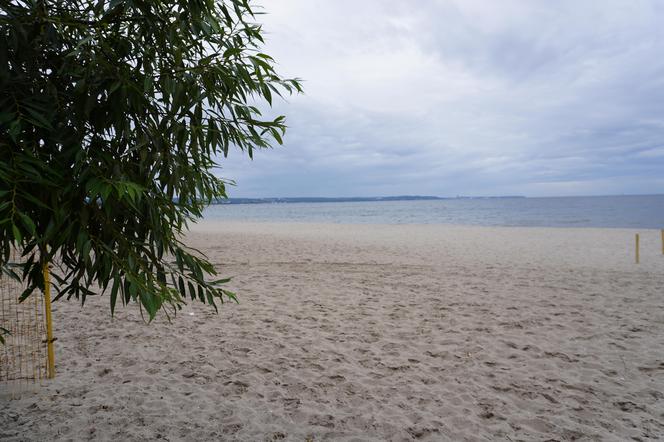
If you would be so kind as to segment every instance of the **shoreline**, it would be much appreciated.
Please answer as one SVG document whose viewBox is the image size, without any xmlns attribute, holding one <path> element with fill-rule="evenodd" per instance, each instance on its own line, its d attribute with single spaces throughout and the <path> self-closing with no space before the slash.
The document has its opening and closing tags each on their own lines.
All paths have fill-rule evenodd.
<svg viewBox="0 0 664 442">
<path fill-rule="evenodd" d="M 442 228 L 446 227 L 455 228 L 473 228 L 504 229 L 525 229 L 584 230 L 620 230 L 632 232 L 648 231 L 659 232 L 664 229 L 664 223 L 662 228 L 646 227 L 619 227 L 597 226 L 540 226 L 532 225 L 528 226 L 522 225 L 496 225 L 474 224 L 436 223 L 375 223 L 371 222 L 363 223 L 302 221 L 294 220 L 276 220 L 244 219 L 240 218 L 234 219 L 203 219 L 196 223 L 192 223 L 190 227 L 192 232 L 196 232 L 196 226 L 210 227 L 214 225 L 218 226 L 239 224 L 274 225 L 291 225 L 332 226 L 379 226 L 384 227 L 393 226 L 395 227 L 402 226 L 425 227 L 430 226 Z"/>
</svg>

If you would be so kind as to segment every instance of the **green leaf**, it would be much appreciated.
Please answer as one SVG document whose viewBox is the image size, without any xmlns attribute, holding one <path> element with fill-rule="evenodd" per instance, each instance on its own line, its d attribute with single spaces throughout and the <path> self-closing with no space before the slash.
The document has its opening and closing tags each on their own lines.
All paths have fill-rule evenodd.
<svg viewBox="0 0 664 442">
<path fill-rule="evenodd" d="M 18 244 L 20 244 L 22 241 L 22 236 L 20 231 L 18 228 L 15 224 L 12 224 L 12 230 L 14 241 Z"/>
<path fill-rule="evenodd" d="M 30 122 L 39 127 L 48 129 L 52 129 L 51 124 L 45 115 L 36 110 L 29 106 L 25 105 L 23 107 L 32 118 L 33 119 L 28 119 Z"/>
<path fill-rule="evenodd" d="M 239 56 L 242 52 L 243 51 L 239 48 L 230 48 L 223 52 L 223 58 L 228 58 L 236 56 Z"/>
<path fill-rule="evenodd" d="M 120 283 L 121 279 L 117 276 L 115 278 L 114 276 L 112 288 L 110 294 L 110 304 L 111 314 L 113 317 L 115 310 L 115 308 L 117 300 L 117 295 L 120 287 Z"/>
<path fill-rule="evenodd" d="M 26 215 L 22 213 L 19 213 L 19 216 L 24 225 L 27 229 L 31 235 L 36 235 L 36 227 L 33 221 Z"/>
<path fill-rule="evenodd" d="M 90 260 L 90 253 L 92 245 L 91 241 L 89 240 L 87 240 L 84 245 L 82 250 L 82 254 L 85 260 Z"/>
<path fill-rule="evenodd" d="M 271 131 L 272 136 L 273 136 L 278 143 L 278 144 L 282 145 L 283 144 L 283 140 L 277 129 Z"/>
<path fill-rule="evenodd" d="M 143 89 L 144 93 L 148 94 L 149 93 L 152 91 L 153 83 L 153 79 L 151 76 L 147 75 L 144 80 Z"/>
</svg>

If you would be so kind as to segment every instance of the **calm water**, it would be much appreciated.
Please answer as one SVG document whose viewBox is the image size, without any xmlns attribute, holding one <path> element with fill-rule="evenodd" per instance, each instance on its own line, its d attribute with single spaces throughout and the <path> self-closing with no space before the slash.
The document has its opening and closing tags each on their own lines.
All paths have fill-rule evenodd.
<svg viewBox="0 0 664 442">
<path fill-rule="evenodd" d="M 647 196 L 569 197 L 504 199 L 466 199 L 423 201 L 357 202 L 345 203 L 303 203 L 215 205 L 207 209 L 205 218 L 211 220 L 239 220 L 262 221 L 402 224 L 406 223 L 502 226 L 589 227 L 652 228 L 664 228 L 664 195 Z"/>
</svg>

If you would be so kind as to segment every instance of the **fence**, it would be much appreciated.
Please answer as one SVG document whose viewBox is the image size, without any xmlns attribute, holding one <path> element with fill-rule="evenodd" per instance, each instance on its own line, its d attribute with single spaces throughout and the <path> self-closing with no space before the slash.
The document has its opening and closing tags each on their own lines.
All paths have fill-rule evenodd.
<svg viewBox="0 0 664 442">
<path fill-rule="evenodd" d="M 19 302 L 19 297 L 25 288 L 23 284 L 8 276 L 0 273 L 0 327 L 4 328 L 8 333 L 3 334 L 4 345 L 0 343 L 0 382 L 19 384 L 27 384 L 40 382 L 44 379 L 54 375 L 54 369 L 52 347 L 52 341 L 50 330 L 50 287 L 47 283 L 44 297 L 35 292 L 23 302 Z M 15 253 L 11 258 L 11 262 L 18 262 Z M 49 272 L 45 268 L 45 276 L 48 280 Z"/>
</svg>

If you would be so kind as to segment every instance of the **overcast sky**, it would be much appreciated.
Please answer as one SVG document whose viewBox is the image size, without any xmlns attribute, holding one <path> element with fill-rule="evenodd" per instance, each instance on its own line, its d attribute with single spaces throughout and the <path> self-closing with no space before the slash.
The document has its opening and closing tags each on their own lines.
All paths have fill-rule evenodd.
<svg viewBox="0 0 664 442">
<path fill-rule="evenodd" d="M 224 161 L 220 175 L 237 181 L 237 186 L 229 189 L 231 197 L 438 195 L 517 195 L 535 196 L 664 193 L 664 2 L 657 0 L 588 1 L 511 0 L 262 0 L 267 43 L 265 51 L 277 59 L 280 74 L 304 78 L 305 94 L 278 105 L 275 110 L 286 115 L 289 128 L 283 146 L 256 153 L 252 162 L 235 150 Z"/>
</svg>

